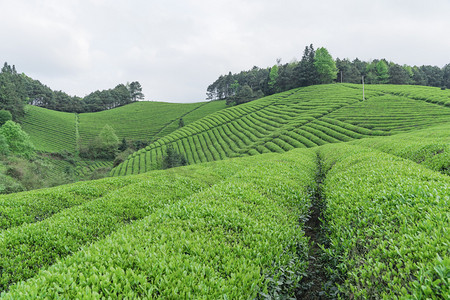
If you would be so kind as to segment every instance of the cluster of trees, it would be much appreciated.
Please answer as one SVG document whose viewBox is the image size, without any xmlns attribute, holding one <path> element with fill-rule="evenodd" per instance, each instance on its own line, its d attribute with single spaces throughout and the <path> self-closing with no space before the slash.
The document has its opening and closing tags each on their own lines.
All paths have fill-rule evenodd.
<svg viewBox="0 0 450 300">
<path fill-rule="evenodd" d="M 339 70 L 337 78 L 337 82 L 356 83 L 361 83 L 361 76 L 364 76 L 365 83 L 374 84 L 404 84 L 430 86 L 446 88 L 450 88 L 450 64 L 445 65 L 442 69 L 436 66 L 423 65 L 419 67 L 417 66 L 400 65 L 393 62 L 389 62 L 384 59 L 379 60 L 377 59 L 370 62 L 365 62 L 358 59 L 351 61 L 347 59 L 342 59 L 336 58 L 336 65 Z"/>
<path fill-rule="evenodd" d="M 10 111 L 15 121 L 19 120 L 24 114 L 24 109 L 25 103 L 59 111 L 80 113 L 85 112 L 93 112 L 105 110 L 120 106 L 144 99 L 144 95 L 140 83 L 136 81 L 130 83 L 117 85 L 115 88 L 111 89 L 93 92 L 83 98 L 75 96 L 70 96 L 64 92 L 60 91 L 54 91 L 37 80 L 34 80 L 23 73 L 19 74 L 16 70 L 15 66 L 10 66 L 5 62 L 1 70 L 0 77 L 0 109 L 2 109 Z"/>
<path fill-rule="evenodd" d="M 450 88 L 450 63 L 441 68 L 434 66 L 402 66 L 384 59 L 365 62 L 358 59 L 351 61 L 347 59 L 338 59 L 334 60 L 326 48 L 319 48 L 316 51 L 312 45 L 306 47 L 301 60 L 288 63 L 281 65 L 281 59 L 277 59 L 277 63 L 273 67 L 265 68 L 254 67 L 248 71 L 244 71 L 234 74 L 222 75 L 207 88 L 207 100 L 226 99 L 228 104 L 241 104 L 265 96 L 295 88 L 317 84 L 322 84 L 335 82 L 360 83 L 363 75 L 367 84 L 405 84 L 420 85 Z"/>
</svg>

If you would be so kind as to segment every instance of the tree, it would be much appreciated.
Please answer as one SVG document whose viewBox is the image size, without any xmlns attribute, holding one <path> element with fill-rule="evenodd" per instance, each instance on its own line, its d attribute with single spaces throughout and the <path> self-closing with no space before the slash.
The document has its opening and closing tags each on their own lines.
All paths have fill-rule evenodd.
<svg viewBox="0 0 450 300">
<path fill-rule="evenodd" d="M 3 134 L 0 134 L 0 155 L 8 155 L 9 153 L 9 146 L 6 140 L 6 139 Z"/>
<path fill-rule="evenodd" d="M 0 126 L 1 126 L 7 122 L 8 121 L 12 120 L 12 115 L 9 111 L 5 110 L 0 110 Z"/>
<path fill-rule="evenodd" d="M 137 101 L 145 99 L 144 98 L 144 94 L 142 93 L 142 89 L 141 84 L 137 81 L 135 81 L 128 84 L 127 83 L 127 87 L 129 91 L 131 99 L 133 102 Z"/>
<path fill-rule="evenodd" d="M 121 151 L 125 151 L 128 147 L 128 143 L 125 137 L 123 137 L 123 138 L 119 146 L 118 145 L 118 150 Z"/>
<path fill-rule="evenodd" d="M 443 67 L 443 86 L 449 89 L 450 89 L 450 64 L 448 64 Z"/>
<path fill-rule="evenodd" d="M 413 84 L 417 85 L 421 85 L 425 86 L 428 84 L 426 75 L 422 70 L 422 69 L 416 66 L 415 65 L 412 69 L 413 76 L 412 77 Z"/>
<path fill-rule="evenodd" d="M 21 129 L 20 125 L 12 121 L 7 121 L 0 129 L 0 135 L 3 135 L 9 147 L 9 151 L 13 154 L 24 157 L 24 158 L 29 159 L 33 158 L 35 154 L 35 148 L 28 135 L 28 134 Z"/>
<path fill-rule="evenodd" d="M 236 105 L 237 105 L 248 102 L 254 100 L 254 95 L 252 90 L 249 85 L 245 84 L 239 91 L 236 95 L 235 97 L 235 101 Z"/>
<path fill-rule="evenodd" d="M 319 80 L 317 70 L 314 65 L 314 61 L 315 53 L 312 43 L 310 46 L 306 46 L 301 60 L 297 66 L 295 72 L 297 80 L 297 86 L 307 86 L 317 84 Z"/>
<path fill-rule="evenodd" d="M 408 84 L 410 81 L 410 77 L 406 69 L 405 69 L 401 66 L 397 64 L 392 64 L 389 68 L 389 83 L 392 84 Z"/>
<path fill-rule="evenodd" d="M 8 72 L 2 72 L 0 75 L 0 109 L 8 110 L 11 113 L 13 120 L 17 121 L 21 117 L 24 115 L 24 108 L 25 100 L 23 96 L 23 90 L 17 81 L 13 78 L 18 76 Z M 2 68 L 5 69 L 5 67 Z"/>
<path fill-rule="evenodd" d="M 119 140 L 113 128 L 107 124 L 106 124 L 97 136 L 90 142 L 88 146 L 80 146 L 80 156 L 88 158 L 101 159 L 113 159 L 117 154 L 119 146 Z"/>
<path fill-rule="evenodd" d="M 119 140 L 113 128 L 107 124 L 103 127 L 103 128 L 99 134 L 96 139 L 96 144 L 98 148 L 99 159 L 100 158 L 114 158 L 117 153 L 119 142 Z"/>
<path fill-rule="evenodd" d="M 443 82 L 443 70 L 436 66 L 421 66 L 420 69 L 422 70 L 426 77 L 428 86 L 441 87 Z"/>
<path fill-rule="evenodd" d="M 385 84 L 389 82 L 389 69 L 388 65 L 385 61 L 384 59 L 379 61 L 378 62 L 375 67 L 377 79 L 377 83 L 384 84 Z"/>
<path fill-rule="evenodd" d="M 314 61 L 314 65 L 317 71 L 318 75 L 319 83 L 325 84 L 332 83 L 336 79 L 337 71 L 336 64 L 332 57 L 329 53 L 327 49 L 322 47 L 317 49 L 315 53 Z"/>
<path fill-rule="evenodd" d="M 183 166 L 187 164 L 187 161 L 185 157 L 181 154 L 176 151 L 171 144 L 169 144 L 166 149 L 166 153 L 162 158 L 162 169 L 166 169 L 174 167 Z"/>
<path fill-rule="evenodd" d="M 278 72 L 279 70 L 277 65 L 274 65 L 270 70 L 268 77 L 268 83 L 267 81 L 268 90 L 267 88 L 268 93 L 266 94 L 270 95 L 276 93 L 278 89 L 277 86 L 279 74 Z"/>
</svg>

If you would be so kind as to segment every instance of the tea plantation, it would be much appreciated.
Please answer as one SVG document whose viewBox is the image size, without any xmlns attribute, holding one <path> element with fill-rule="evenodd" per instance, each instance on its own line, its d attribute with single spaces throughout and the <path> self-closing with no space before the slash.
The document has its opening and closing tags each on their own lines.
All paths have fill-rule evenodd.
<svg viewBox="0 0 450 300">
<path fill-rule="evenodd" d="M 182 117 L 186 125 L 212 112 L 225 108 L 225 101 L 213 101 L 209 102 L 184 104 L 174 103 L 152 102 L 137 102 L 124 106 L 109 110 L 93 113 L 85 113 L 79 114 L 59 112 L 33 106 L 27 106 L 26 115 L 22 122 L 23 128 L 30 136 L 37 149 L 42 152 L 59 152 L 63 150 L 75 151 L 78 143 L 86 144 L 96 137 L 105 125 L 110 125 L 120 139 L 125 138 L 129 139 L 150 141 L 176 130 L 179 126 L 178 120 Z"/>
<path fill-rule="evenodd" d="M 450 107 L 443 102 L 434 103 L 423 98 L 417 99 L 410 96 L 417 88 L 413 86 L 393 86 L 389 85 L 369 86 L 366 91 L 366 99 L 362 100 L 361 85 L 343 84 L 313 86 L 297 89 L 267 97 L 231 108 L 218 111 L 171 133 L 130 156 L 124 163 L 118 166 L 110 173 L 114 176 L 136 174 L 159 168 L 162 156 L 165 152 L 168 145 L 172 146 L 187 159 L 188 163 L 195 163 L 219 160 L 231 157 L 245 156 L 271 152 L 281 153 L 296 148 L 313 147 L 329 143 L 346 142 L 366 137 L 383 136 L 414 130 L 444 123 L 450 121 Z M 431 95 L 447 99 L 449 93 L 436 88 L 425 88 L 432 91 Z M 405 91 L 403 95 L 396 95 L 401 87 Z"/>
<path fill-rule="evenodd" d="M 28 192 L 0 196 L 0 299 L 150 299 L 157 298 L 180 299 L 335 299 L 450 299 L 450 285 L 450 109 L 446 101 L 448 92 L 432 88 L 381 85 L 367 87 L 364 101 L 360 85 L 336 84 L 296 89 L 230 108 L 218 110 L 219 102 L 199 105 L 184 116 L 192 118 L 185 127 L 173 131 L 134 154 L 112 171 L 113 177 Z M 155 170 L 168 145 L 185 155 L 190 165 L 164 170 Z M 79 115 L 80 124 L 95 124 L 88 116 Z M 194 121 L 203 108 L 208 115 Z M 152 136 L 165 133 L 162 125 Z M 315 226 L 317 234 L 311 234 L 311 226 Z M 87 125 L 79 132 L 90 132 Z"/>
</svg>

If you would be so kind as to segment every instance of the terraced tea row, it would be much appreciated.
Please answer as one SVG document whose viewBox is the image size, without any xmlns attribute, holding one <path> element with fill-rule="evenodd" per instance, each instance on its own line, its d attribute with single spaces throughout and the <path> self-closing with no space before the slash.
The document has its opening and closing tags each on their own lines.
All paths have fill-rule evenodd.
<svg viewBox="0 0 450 300">
<path fill-rule="evenodd" d="M 435 87 L 419 86 L 390 85 L 366 85 L 366 89 L 373 91 L 379 91 L 386 94 L 392 94 L 405 97 L 412 99 L 423 101 L 436 104 L 443 106 L 450 107 L 450 90 L 444 90 Z"/>
<path fill-rule="evenodd" d="M 271 152 L 281 153 L 295 148 L 314 147 L 329 143 L 344 142 L 371 136 L 383 136 L 413 129 L 429 127 L 450 120 L 450 109 L 423 101 L 413 100 L 402 96 L 388 95 L 375 89 L 366 91 L 366 100 L 362 101 L 362 91 L 360 85 L 322 85 L 298 89 L 278 94 L 215 113 L 176 131 L 132 155 L 122 164 L 115 168 L 111 174 L 115 176 L 119 175 L 136 174 L 159 168 L 168 144 L 184 155 L 189 163 L 196 163 L 217 160 L 231 157 L 252 155 Z"/>
<path fill-rule="evenodd" d="M 312 191 L 318 188 L 315 178 L 320 164 L 323 176 L 322 194 L 327 208 L 322 213 L 329 242 L 323 246 L 329 278 L 338 285 L 340 298 L 416 298 L 445 299 L 449 293 L 448 274 L 449 260 L 448 239 L 450 178 L 410 161 L 375 150 L 345 143 L 307 149 L 298 149 L 281 154 L 268 154 L 227 160 L 86 183 L 93 188 L 99 183 L 99 189 L 92 194 L 101 195 L 110 185 L 114 191 L 62 210 L 44 220 L 5 228 L 0 234 L 1 297 L 5 299 L 54 298 L 125 298 L 202 298 L 206 297 L 221 298 L 294 297 L 296 289 L 303 289 L 301 281 L 308 268 L 308 239 L 304 236 L 303 223 L 308 217 Z M 58 191 L 70 198 L 76 185 Z M 27 193 L 38 199 L 37 191 Z M 50 194 L 57 188 L 40 191 Z"/>
<path fill-rule="evenodd" d="M 113 127 L 119 138 L 148 141 L 156 139 L 173 131 L 179 127 L 179 119 L 183 118 L 184 124 L 188 124 L 207 114 L 225 108 L 225 101 L 201 102 L 200 103 L 182 104 L 154 102 L 138 102 L 106 111 L 94 113 L 84 113 L 78 115 L 54 111 L 34 106 L 27 106 L 26 115 L 23 121 L 23 128 L 30 136 L 37 149 L 43 152 L 60 152 L 65 149 L 71 152 L 76 151 L 77 141 L 85 145 L 98 135 L 103 127 L 107 124 Z"/>
<path fill-rule="evenodd" d="M 292 295 L 295 284 L 276 285 L 278 279 L 287 278 L 294 283 L 299 281 L 307 265 L 297 254 L 305 249 L 306 241 L 298 224 L 298 217 L 307 214 L 309 203 L 308 191 L 315 183 L 316 155 L 311 150 L 278 156 L 274 154 L 155 172 L 139 175 L 140 182 L 131 184 L 103 197 L 64 211 L 36 224 L 25 225 L 4 231 L 0 237 L 1 275 L 2 290 L 10 290 L 1 297 L 19 299 L 47 295 L 71 298 L 80 296 L 89 297 L 195 297 L 228 295 L 231 299 L 246 295 L 253 298 L 260 293 L 271 293 L 281 290 Z M 62 259 L 43 273 L 38 270 L 51 265 L 58 259 Z M 125 226 L 127 222 L 145 217 L 144 219 Z M 19 282 L 32 277 L 28 282 Z M 94 242 L 91 246 L 81 247 Z"/>
<path fill-rule="evenodd" d="M 34 106 L 26 106 L 26 116 L 23 120 L 22 123 L 23 130 L 27 132 L 31 139 L 37 150 L 48 152 L 59 152 L 63 150 L 75 151 L 76 147 L 76 119 L 75 114 L 54 111 Z"/>
<path fill-rule="evenodd" d="M 329 245 L 326 250 L 329 262 L 335 262 L 328 269 L 330 278 L 338 278 L 339 288 L 342 298 L 370 299 L 446 299 L 450 294 L 449 283 L 450 252 L 448 248 L 450 215 L 449 203 L 450 197 L 450 178 L 409 161 L 367 148 L 343 144 L 327 145 L 318 149 L 325 171 L 328 171 L 323 186 L 323 193 L 327 206 L 324 213 L 325 227 L 328 233 Z"/>
<path fill-rule="evenodd" d="M 228 164 L 226 168 L 219 169 L 216 165 L 184 168 L 176 172 L 154 172 L 150 175 L 142 175 L 121 181 L 100 181 L 99 188 L 96 180 L 85 184 L 88 186 L 92 185 L 94 196 L 72 199 L 73 189 L 79 190 L 83 187 L 78 184 L 72 185 L 66 190 L 50 189 L 42 193 L 25 193 L 23 198 L 16 201 L 18 205 L 12 205 L 5 215 L 0 215 L 1 220 L 6 222 L 9 227 L 0 233 L 0 290 L 7 290 L 10 285 L 36 275 L 40 268 L 44 268 L 52 264 L 57 260 L 79 250 L 84 245 L 105 237 L 121 227 L 135 220 L 141 219 L 158 209 L 164 207 L 201 190 L 231 175 L 245 167 L 247 162 L 242 162 L 235 165 Z M 8 224 L 11 215 L 19 220 L 13 224 Z M 113 186 L 111 192 L 106 193 L 104 187 Z M 29 203 L 34 200 L 40 202 L 35 205 Z"/>
<path fill-rule="evenodd" d="M 424 128 L 446 122 L 450 120 L 450 108 L 415 100 L 402 96 L 398 96 L 387 94 L 380 95 L 369 96 L 367 100 L 344 108 L 338 111 L 331 113 L 328 117 L 359 126 L 371 129 L 384 131 L 392 134 L 400 132 Z"/>
<path fill-rule="evenodd" d="M 419 164 L 426 166 L 432 170 L 440 172 L 450 176 L 450 123 L 441 125 L 432 127 L 425 129 L 388 137 L 365 139 L 354 141 L 351 144 L 359 145 L 369 147 L 407 159 L 411 160 Z"/>
</svg>

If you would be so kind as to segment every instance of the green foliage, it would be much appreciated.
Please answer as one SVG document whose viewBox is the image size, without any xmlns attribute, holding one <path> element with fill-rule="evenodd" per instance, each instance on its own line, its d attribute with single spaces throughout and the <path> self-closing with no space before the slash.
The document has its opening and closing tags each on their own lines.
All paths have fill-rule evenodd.
<svg viewBox="0 0 450 300">
<path fill-rule="evenodd" d="M 387 64 L 384 60 L 380 60 L 376 65 L 376 67 L 377 83 L 384 84 L 388 83 L 389 79 L 389 68 Z"/>
<path fill-rule="evenodd" d="M 34 146 L 29 137 L 28 134 L 21 129 L 20 125 L 12 121 L 7 121 L 0 129 L 0 135 L 3 135 L 9 147 L 10 152 L 13 154 L 24 157 L 31 160 L 35 155 L 35 150 Z"/>
<path fill-rule="evenodd" d="M 12 115 L 9 111 L 5 110 L 0 110 L 0 126 L 1 126 L 7 122 L 8 121 L 12 120 Z"/>
<path fill-rule="evenodd" d="M 98 135 L 90 144 L 87 148 L 80 148 L 80 155 L 84 157 L 98 159 L 111 159 L 111 160 L 115 158 L 117 154 L 119 145 L 119 139 L 115 133 L 114 129 L 110 126 L 107 123 L 102 129 Z"/>
<path fill-rule="evenodd" d="M 305 259 L 307 242 L 298 223 L 299 217 L 307 213 L 309 205 L 308 189 L 315 184 L 316 156 L 312 151 L 298 151 L 281 157 L 269 155 L 200 166 L 148 173 L 141 176 L 142 183 L 129 186 L 103 199 L 104 211 L 93 212 L 95 200 L 82 210 L 76 208 L 64 214 L 66 222 L 56 216 L 25 229 L 33 232 L 32 239 L 41 241 L 39 246 L 33 248 L 33 254 L 21 253 L 22 258 L 42 263 L 47 261 L 58 252 L 61 258 L 58 262 L 39 274 L 34 269 L 21 276 L 24 272 L 5 267 L 2 279 L 7 279 L 6 274 L 11 274 L 9 291 L 1 296 L 9 298 L 40 296 L 74 298 L 82 294 L 91 297 L 119 297 L 141 298 L 148 297 L 177 298 L 254 298 L 258 296 L 287 297 L 294 296 L 295 285 L 301 278 L 307 267 Z M 133 214 L 146 216 L 123 227 L 118 227 L 114 212 L 127 216 Z M 14 244 L 23 233 L 10 229 L 4 240 Z M 12 255 L 2 251 L 4 266 L 7 261 L 20 263 Z M 104 235 L 103 230 L 112 234 L 98 241 L 90 235 L 98 234 Z M 46 238 L 38 231 L 39 227 L 51 229 Z M 45 247 L 53 247 L 53 253 L 39 251 Z M 78 248 L 80 244 L 87 244 L 82 251 L 70 250 Z M 34 265 L 21 263 L 21 271 L 25 265 L 29 270 Z M 118 210 L 128 202 L 126 211 Z M 67 221 L 71 215 L 76 216 L 71 223 Z M 26 283 L 20 279 L 31 277 Z M 138 212 L 145 207 L 145 213 Z M 58 238 L 64 234 L 64 239 Z"/>
<path fill-rule="evenodd" d="M 68 183 L 73 181 L 73 176 L 64 170 L 60 169 L 48 159 L 36 157 L 31 160 L 15 156 L 8 156 L 2 162 L 5 168 L 0 174 L 11 179 L 4 179 L 7 180 L 14 180 L 20 188 L 20 190 L 12 189 L 7 188 L 0 192 L 5 194 L 20 191 L 30 190 L 54 186 Z"/>
<path fill-rule="evenodd" d="M 186 158 L 175 150 L 172 145 L 168 145 L 166 149 L 166 153 L 162 158 L 162 169 L 166 169 L 181 166 L 183 166 L 187 164 Z"/>
<path fill-rule="evenodd" d="M 127 88 L 131 97 L 132 101 L 136 101 L 143 100 L 144 98 L 144 94 L 142 93 L 142 89 L 141 84 L 137 81 L 135 81 L 128 84 L 127 83 Z"/>
<path fill-rule="evenodd" d="M 317 70 L 318 75 L 320 83 L 325 84 L 332 83 L 336 79 L 337 71 L 336 64 L 332 57 L 326 48 L 318 48 L 315 53 L 314 61 L 314 65 Z"/>
<path fill-rule="evenodd" d="M 373 299 L 415 298 L 420 299 L 444 299 L 450 293 L 448 281 L 449 253 L 447 242 L 449 238 L 447 231 L 449 211 L 450 179 L 446 176 L 422 167 L 413 162 L 366 148 L 342 144 L 338 145 L 328 145 L 318 149 L 324 161 L 325 170 L 329 170 L 324 183 L 323 193 L 327 206 L 324 217 L 330 245 L 325 250 L 334 268 L 329 268 L 330 276 L 338 276 L 340 280 L 339 288 L 342 298 Z"/>
<path fill-rule="evenodd" d="M 72 152 L 76 151 L 76 127 L 77 119 L 75 114 L 63 112 L 58 112 L 35 106 L 27 106 L 25 117 L 23 118 L 22 123 L 23 130 L 28 133 L 32 142 L 38 151 L 47 152 L 60 152 L 64 150 Z"/>
<path fill-rule="evenodd" d="M 9 153 L 9 146 L 7 141 L 4 135 L 0 133 L 0 156 L 3 155 L 8 155 Z"/>
<path fill-rule="evenodd" d="M 366 101 L 360 101 L 362 94 L 361 85 L 349 84 L 335 84 L 306 87 L 277 94 L 234 107 L 227 108 L 187 125 L 138 151 L 112 170 L 111 175 L 136 174 L 159 168 L 166 145 L 172 144 L 177 151 L 185 156 L 189 164 L 222 159 L 229 157 L 252 155 L 269 152 L 284 152 L 294 148 L 313 147 L 328 143 L 345 142 L 366 137 L 384 136 L 427 127 L 447 122 L 450 117 L 450 112 L 446 104 L 450 99 L 447 91 L 442 91 L 436 88 L 411 86 L 377 85 L 366 86 Z M 444 106 L 440 106 L 429 103 L 433 101 Z"/>
<path fill-rule="evenodd" d="M 268 79 L 268 95 L 273 94 L 277 92 L 277 86 L 279 74 L 279 70 L 277 65 L 275 65 L 271 68 L 270 69 Z M 250 90 L 251 92 L 251 89 Z"/>
</svg>

